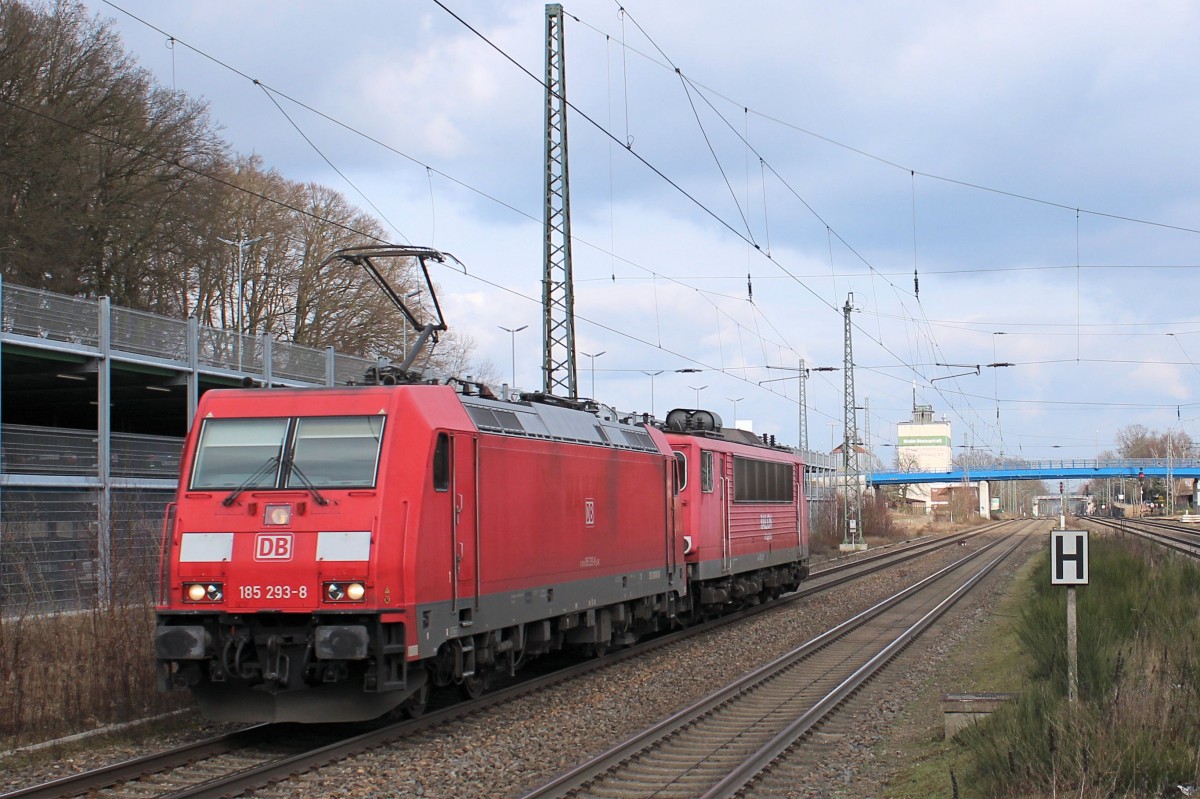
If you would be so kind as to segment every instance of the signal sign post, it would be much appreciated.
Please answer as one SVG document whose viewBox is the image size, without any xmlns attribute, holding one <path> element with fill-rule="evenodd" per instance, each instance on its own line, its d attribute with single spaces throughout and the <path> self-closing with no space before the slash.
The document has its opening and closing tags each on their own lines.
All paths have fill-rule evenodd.
<svg viewBox="0 0 1200 799">
<path fill-rule="evenodd" d="M 1078 700 L 1078 647 L 1075 585 L 1088 585 L 1089 580 L 1088 561 L 1088 532 L 1084 530 L 1070 530 L 1061 529 L 1052 531 L 1051 552 L 1051 585 L 1067 585 L 1068 682 L 1069 700 L 1073 705 Z"/>
</svg>

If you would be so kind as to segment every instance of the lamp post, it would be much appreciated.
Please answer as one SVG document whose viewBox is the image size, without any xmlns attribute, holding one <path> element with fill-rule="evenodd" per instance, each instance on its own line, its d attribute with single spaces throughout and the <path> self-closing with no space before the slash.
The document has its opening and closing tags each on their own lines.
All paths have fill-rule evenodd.
<svg viewBox="0 0 1200 799">
<path fill-rule="evenodd" d="M 249 239 L 240 239 L 236 241 L 218 237 L 217 240 L 237 248 L 238 252 L 236 264 L 238 288 L 238 302 L 236 310 L 236 321 L 239 334 L 243 331 L 243 312 L 244 298 L 243 265 L 246 248 L 267 238 L 269 234 Z"/>
<path fill-rule="evenodd" d="M 239 372 L 242 367 L 242 352 L 241 341 L 243 330 L 244 283 L 243 278 L 243 267 L 245 248 L 265 239 L 269 233 L 258 237 L 250 239 L 243 238 L 236 241 L 218 237 L 218 241 L 236 247 L 238 252 L 236 264 L 238 288 L 236 314 L 237 336 L 236 343 L 238 367 Z"/>
<path fill-rule="evenodd" d="M 514 389 L 516 385 L 515 376 L 515 334 L 528 328 L 528 324 L 514 329 L 512 329 L 502 326 L 498 326 L 500 329 L 510 333 L 511 339 L 512 374 L 512 381 L 511 385 Z"/>
<path fill-rule="evenodd" d="M 736 429 L 737 421 L 737 403 L 741 401 L 745 398 L 726 398 L 733 403 L 733 425 Z"/>
<path fill-rule="evenodd" d="M 594 364 L 596 358 L 606 354 L 606 351 L 602 351 L 592 354 L 580 351 L 580 354 L 590 358 L 591 384 L 591 390 L 592 398 L 595 399 L 595 373 Z"/>
<path fill-rule="evenodd" d="M 643 370 L 642 373 L 650 378 L 651 386 L 651 410 L 650 414 L 652 418 L 656 418 L 655 409 L 655 402 L 654 379 L 657 376 L 662 374 L 666 370 L 648 371 Z"/>
<path fill-rule="evenodd" d="M 707 388 L 709 386 L 705 385 L 700 387 L 688 386 L 696 392 L 696 403 L 695 405 L 696 409 L 699 409 L 700 403 L 699 396 L 701 391 Z"/>
</svg>

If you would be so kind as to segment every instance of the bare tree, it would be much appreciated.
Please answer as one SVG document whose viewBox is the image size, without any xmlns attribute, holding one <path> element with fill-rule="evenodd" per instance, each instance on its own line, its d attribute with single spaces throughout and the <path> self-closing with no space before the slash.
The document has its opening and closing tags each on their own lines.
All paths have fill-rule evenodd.
<svg viewBox="0 0 1200 799">
<path fill-rule="evenodd" d="M 402 359 L 410 335 L 404 318 L 364 272 L 326 258 L 340 248 L 387 242 L 381 225 L 327 186 L 292 182 L 253 156 L 235 159 L 217 136 L 203 104 L 155 85 L 129 58 L 109 23 L 89 17 L 80 0 L 0 0 L 0 209 L 0 271 L 13 283 L 78 296 L 107 296 L 121 306 L 195 318 L 208 326 L 263 333 L 311 347 L 331 346 L 345 353 Z M 432 366 L 444 372 L 485 376 L 487 364 L 471 364 L 472 340 L 449 335 L 427 353 Z M 420 308 L 431 300 L 423 275 L 412 260 L 380 263 L 393 287 Z"/>
<path fill-rule="evenodd" d="M 137 308 L 162 306 L 151 298 L 187 242 L 197 211 L 191 187 L 220 159 L 223 149 L 208 120 L 204 105 L 154 86 L 147 74 L 133 65 L 108 23 L 90 19 L 84 7 L 73 0 L 34 5 L 8 0 L 0 3 L 0 100 L 6 107 L 0 118 L 0 193 L 0 245 L 5 276 L 19 283 L 75 295 L 112 297 L 119 304 Z"/>
<path fill-rule="evenodd" d="M 1183 457 L 1192 450 L 1193 442 L 1186 432 L 1179 430 L 1168 430 L 1165 434 L 1152 431 L 1140 424 L 1132 424 L 1117 431 L 1116 438 L 1118 446 L 1118 456 L 1125 458 L 1154 458 Z"/>
</svg>

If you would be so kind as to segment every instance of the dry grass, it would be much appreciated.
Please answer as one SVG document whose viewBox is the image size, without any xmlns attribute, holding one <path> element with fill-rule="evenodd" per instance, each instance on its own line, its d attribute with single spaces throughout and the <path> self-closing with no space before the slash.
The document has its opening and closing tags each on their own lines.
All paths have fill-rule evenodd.
<svg viewBox="0 0 1200 799">
<path fill-rule="evenodd" d="M 1200 569 L 1194 563 L 1127 540 L 1097 539 L 1091 546 L 1091 584 L 1079 592 L 1079 702 L 1073 705 L 1066 700 L 1065 603 L 1060 587 L 1049 587 L 1048 563 L 1042 563 L 1033 582 L 1034 594 L 1025 605 L 1017 628 L 1022 648 L 1030 658 L 1029 681 L 1020 701 L 961 737 L 973 760 L 972 778 L 988 796 L 1069 795 L 1080 797 L 1161 796 L 1181 785 L 1193 789 L 1200 781 L 1200 677 L 1195 666 L 1200 659 L 1200 622 L 1195 610 L 1200 601 Z"/>
<path fill-rule="evenodd" d="M 0 740 L 6 748 L 181 707 L 181 698 L 156 693 L 152 641 L 154 609 L 140 604 L 77 612 L 30 615 L 0 619 Z"/>
</svg>

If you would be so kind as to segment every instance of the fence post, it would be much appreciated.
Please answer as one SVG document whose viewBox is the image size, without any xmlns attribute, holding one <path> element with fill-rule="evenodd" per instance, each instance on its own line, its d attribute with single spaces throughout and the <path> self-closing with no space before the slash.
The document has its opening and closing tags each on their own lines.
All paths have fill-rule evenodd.
<svg viewBox="0 0 1200 799">
<path fill-rule="evenodd" d="M 99 488 L 97 508 L 98 577 L 99 601 L 106 604 L 111 597 L 112 576 L 111 527 L 111 349 L 111 306 L 109 297 L 100 297 L 98 304 L 98 338 L 99 350 L 97 368 L 97 449 Z"/>
<path fill-rule="evenodd" d="M 260 334 L 261 343 L 263 388 L 270 388 L 273 381 L 273 340 L 269 331 L 265 331 Z"/>
<path fill-rule="evenodd" d="M 194 418 L 199 396 L 198 379 L 199 346 L 198 321 L 195 316 L 189 316 L 187 320 L 186 345 L 186 355 L 188 367 L 188 372 L 186 380 L 187 390 L 187 429 L 191 428 Z"/>
<path fill-rule="evenodd" d="M 4 519 L 2 501 L 2 489 L 0 489 L 0 564 L 4 564 L 5 558 L 3 527 Z M 3 302 L 4 298 L 2 277 L 0 279 L 0 330 L 3 330 Z M 0 580 L 0 613 L 6 605 L 5 585 L 4 581 Z M 2 435 L 0 435 L 0 473 L 6 472 L 6 465 L 3 461 L 2 452 Z M 0 350 L 4 349 L 1 339 L 0 341 Z M 0 370 L 0 378 L 2 378 L 2 370 Z"/>
<path fill-rule="evenodd" d="M 334 349 L 331 345 L 326 348 L 326 385 L 331 387 L 336 384 L 335 355 Z"/>
</svg>

